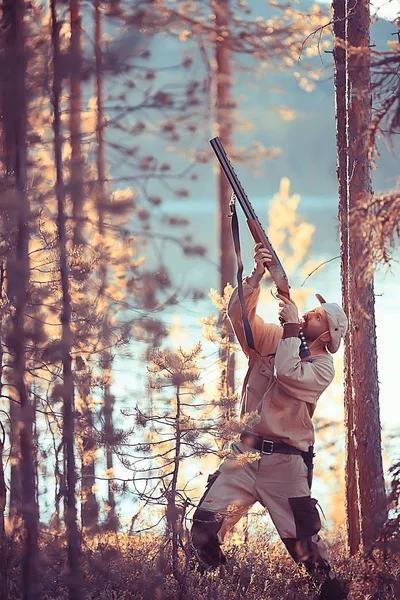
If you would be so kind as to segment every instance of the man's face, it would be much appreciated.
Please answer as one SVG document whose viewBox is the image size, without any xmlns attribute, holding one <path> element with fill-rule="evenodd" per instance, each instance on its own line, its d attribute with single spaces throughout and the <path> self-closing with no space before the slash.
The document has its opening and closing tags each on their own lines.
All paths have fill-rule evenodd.
<svg viewBox="0 0 400 600">
<path fill-rule="evenodd" d="M 304 314 L 300 322 L 305 335 L 308 340 L 315 340 L 325 332 L 329 331 L 328 321 L 325 313 L 322 307 L 318 306 Z"/>
</svg>

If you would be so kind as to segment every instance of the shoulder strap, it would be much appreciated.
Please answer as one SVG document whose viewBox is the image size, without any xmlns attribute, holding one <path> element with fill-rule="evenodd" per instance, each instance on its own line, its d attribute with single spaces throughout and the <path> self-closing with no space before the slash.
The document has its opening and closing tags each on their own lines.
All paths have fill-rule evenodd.
<svg viewBox="0 0 400 600">
<path fill-rule="evenodd" d="M 247 313 L 244 300 L 242 279 L 243 273 L 243 263 L 241 255 L 241 251 L 239 229 L 239 224 L 235 205 L 234 196 L 230 202 L 230 207 L 231 211 L 230 215 L 231 221 L 231 228 L 235 251 L 237 258 L 237 279 L 238 295 L 241 308 L 242 319 L 247 346 L 255 352 L 259 357 L 267 357 L 276 355 L 273 353 L 264 355 L 259 352 L 255 346 L 253 335 Z"/>
</svg>

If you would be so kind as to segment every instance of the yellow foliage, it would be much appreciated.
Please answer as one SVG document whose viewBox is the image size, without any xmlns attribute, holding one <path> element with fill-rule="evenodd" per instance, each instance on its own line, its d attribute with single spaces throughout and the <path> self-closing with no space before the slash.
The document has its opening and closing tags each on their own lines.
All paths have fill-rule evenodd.
<svg viewBox="0 0 400 600">
<path fill-rule="evenodd" d="M 90 465 L 94 463 L 96 459 L 97 453 L 96 449 L 94 448 L 95 449 L 87 450 L 83 451 L 82 461 L 82 465 L 85 466 Z"/>
<path fill-rule="evenodd" d="M 273 109 L 281 116 L 283 120 L 288 121 L 290 121 L 295 120 L 296 116 L 296 111 L 287 107 L 281 106 L 282 107 L 277 107 Z"/>
<path fill-rule="evenodd" d="M 231 295 L 233 291 L 233 287 L 229 283 L 225 286 L 223 297 L 217 291 L 212 288 L 210 289 L 209 296 L 213 303 L 216 308 L 222 313 L 226 314 L 228 303 Z"/>
<path fill-rule="evenodd" d="M 315 226 L 305 221 L 298 213 L 298 209 L 301 198 L 299 194 L 290 195 L 290 180 L 286 177 L 281 179 L 279 191 L 273 198 L 269 208 L 267 234 L 279 257 L 289 277 L 300 270 L 302 273 L 304 268 L 309 268 L 310 262 L 304 262 L 309 251 L 313 235 L 315 231 Z M 297 290 L 298 297 L 304 298 L 305 292 Z M 296 291 L 292 289 L 293 296 Z"/>
<path fill-rule="evenodd" d="M 105 470 L 104 473 L 104 477 L 108 479 L 112 479 L 114 476 L 114 470 L 111 466 L 111 468 Z"/>
<path fill-rule="evenodd" d="M 186 41 L 190 36 L 191 35 L 191 31 L 189 30 L 183 30 L 179 35 L 179 40 L 182 41 Z"/>
</svg>

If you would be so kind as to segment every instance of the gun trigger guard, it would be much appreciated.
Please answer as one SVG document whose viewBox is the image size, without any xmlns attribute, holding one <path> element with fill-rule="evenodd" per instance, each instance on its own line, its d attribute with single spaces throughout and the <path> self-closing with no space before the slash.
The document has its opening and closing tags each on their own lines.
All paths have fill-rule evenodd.
<svg viewBox="0 0 400 600">
<path fill-rule="evenodd" d="M 278 289 L 277 287 L 274 288 L 270 288 L 270 292 L 272 296 L 275 300 L 278 300 L 277 295 L 276 296 Z M 275 293 L 274 291 L 275 289 Z"/>
</svg>

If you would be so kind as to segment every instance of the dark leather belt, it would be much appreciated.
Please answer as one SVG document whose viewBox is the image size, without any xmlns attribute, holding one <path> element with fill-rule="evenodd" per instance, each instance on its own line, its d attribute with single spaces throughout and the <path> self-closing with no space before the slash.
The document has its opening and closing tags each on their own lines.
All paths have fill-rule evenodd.
<svg viewBox="0 0 400 600">
<path fill-rule="evenodd" d="M 292 454 L 299 455 L 303 456 L 308 454 L 288 444 L 281 442 L 275 442 L 262 438 L 262 437 L 252 433 L 245 432 L 241 434 L 240 440 L 247 445 L 261 452 L 261 454 L 269 455 L 274 453 L 287 454 Z"/>
</svg>

